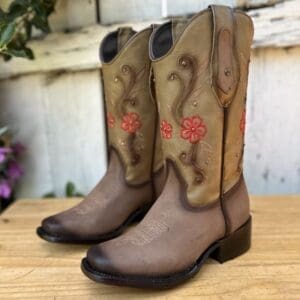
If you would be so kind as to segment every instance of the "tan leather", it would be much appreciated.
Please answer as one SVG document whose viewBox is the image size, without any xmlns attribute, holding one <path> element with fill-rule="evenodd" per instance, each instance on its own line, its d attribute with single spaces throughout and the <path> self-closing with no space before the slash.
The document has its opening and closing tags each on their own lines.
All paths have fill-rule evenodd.
<svg viewBox="0 0 300 300">
<path fill-rule="evenodd" d="M 107 173 L 81 203 L 73 208 L 45 219 L 42 223 L 43 230 L 49 235 L 76 242 L 93 241 L 101 240 L 101 235 L 112 232 L 124 224 L 127 219 L 139 209 L 145 207 L 153 202 L 160 193 L 163 187 L 159 183 L 164 182 L 162 152 L 156 131 L 157 111 L 156 104 L 150 97 L 149 77 L 151 64 L 148 54 L 148 42 L 152 29 L 148 28 L 138 33 L 134 32 L 131 28 L 125 27 L 109 34 L 103 41 L 101 51 L 103 76 L 107 117 L 109 160 Z"/>
<path fill-rule="evenodd" d="M 236 16 L 236 22 L 239 29 L 234 31 L 236 32 L 235 41 L 237 52 L 236 50 L 236 55 L 239 66 L 239 83 L 237 87 L 236 92 L 229 106 L 226 111 L 226 134 L 224 150 L 224 163 L 223 192 L 227 191 L 233 187 L 239 179 L 242 173 L 243 154 L 245 129 L 246 107 L 246 99 L 248 76 L 248 68 L 250 60 L 250 46 L 252 42 L 253 34 L 253 25 L 250 19 L 240 12 Z"/>
<path fill-rule="evenodd" d="M 153 67 L 156 83 L 156 93 L 160 109 L 160 120 L 168 123 L 172 128 L 172 138 L 162 138 L 165 158 L 173 160 L 179 169 L 187 185 L 187 197 L 189 204 L 196 207 L 207 205 L 216 201 L 220 197 L 222 169 L 225 165 L 224 174 L 223 191 L 229 190 L 237 181 L 241 174 L 240 161 L 243 145 L 243 133 L 240 129 L 240 124 L 245 106 L 245 100 L 247 76 L 247 65 L 250 53 L 250 46 L 253 32 L 251 20 L 245 14 L 238 12 L 231 13 L 229 8 L 227 14 L 218 13 L 220 8 L 223 13 L 224 7 L 217 6 L 212 10 L 206 10 L 195 17 L 190 21 L 167 54 L 159 59 L 154 57 Z M 199 130 L 199 134 L 194 136 L 194 140 L 188 139 L 189 134 L 193 139 L 192 128 L 188 128 L 186 136 L 182 139 L 182 134 L 184 129 L 183 122 L 192 122 L 193 118 Z M 233 98 L 218 98 L 218 90 L 223 89 L 225 94 L 230 87 L 232 92 L 227 94 Z M 225 149 L 225 160 L 223 165 L 223 130 L 226 126 Z M 228 54 L 222 54 L 218 46 L 221 37 L 221 46 L 225 44 Z M 224 122 L 225 112 L 222 103 L 227 100 L 228 119 Z M 223 73 L 230 70 L 230 80 L 223 79 Z M 233 55 L 236 51 L 242 62 L 240 63 Z M 230 21 L 219 20 L 224 15 L 229 17 Z M 228 22 L 233 28 L 228 29 L 223 37 Z M 237 73 L 241 74 L 237 86 L 236 83 Z M 234 69 L 239 65 L 238 72 Z M 220 26 L 220 30 L 215 32 Z"/>
<path fill-rule="evenodd" d="M 142 222 L 122 236 L 110 241 L 94 246 L 88 251 L 87 259 L 92 268 L 101 272 L 120 274 L 124 277 L 128 275 L 158 276 L 169 275 L 186 270 L 191 267 L 209 246 L 235 231 L 249 219 L 249 198 L 242 174 L 241 161 L 232 155 L 236 153 L 241 157 L 244 132 L 240 122 L 245 103 L 247 65 L 237 59 L 243 57 L 249 61 L 251 39 L 253 34 L 251 19 L 242 12 L 234 12 L 229 8 L 215 6 L 200 13 L 191 19 L 180 32 L 176 40 L 166 33 L 174 34 L 174 27 L 167 23 L 160 26 L 152 35 L 150 41 L 150 52 L 153 62 L 156 92 L 156 96 L 158 103 L 163 152 L 168 168 L 167 180 L 162 193 Z M 230 70 L 230 79 L 223 79 L 219 72 Z M 227 53 L 221 53 L 219 45 L 225 45 Z M 219 87 L 226 94 L 218 96 Z M 233 26 L 226 33 L 226 26 Z M 234 93 L 228 92 L 229 87 L 234 90 Z"/>
<path fill-rule="evenodd" d="M 148 52 L 148 41 L 152 30 L 149 28 L 140 32 L 134 39 L 130 39 L 121 52 L 111 61 L 102 65 L 103 72 L 107 114 L 110 119 L 115 121 L 108 126 L 109 138 L 109 145 L 114 147 L 118 151 L 125 166 L 125 177 L 127 182 L 131 184 L 138 184 L 146 182 L 150 180 L 151 176 L 153 143 L 155 135 L 155 106 L 152 101 L 149 94 L 149 81 L 148 81 L 151 63 L 149 59 L 145 59 Z M 130 113 L 136 123 L 130 128 L 124 127 L 122 129 L 123 124 L 130 126 Z M 128 119 L 123 119 L 129 116 Z M 131 130 L 134 132 L 127 132 Z"/>
</svg>

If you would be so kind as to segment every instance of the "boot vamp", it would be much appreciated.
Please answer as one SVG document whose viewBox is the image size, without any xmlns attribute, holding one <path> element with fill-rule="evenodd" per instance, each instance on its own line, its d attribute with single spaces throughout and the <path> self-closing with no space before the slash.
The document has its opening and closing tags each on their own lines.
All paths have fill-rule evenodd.
<svg viewBox="0 0 300 300">
<path fill-rule="evenodd" d="M 113 231 L 124 223 L 131 214 L 141 207 L 152 201 L 152 189 L 150 183 L 137 187 L 132 187 L 127 184 L 124 179 L 124 172 L 116 154 L 112 152 L 110 162 L 107 173 L 89 194 L 79 204 L 72 208 L 43 220 L 42 224 L 42 228 L 48 233 L 55 236 L 61 236 L 85 240 L 92 239 L 100 235 Z"/>
<path fill-rule="evenodd" d="M 179 180 L 172 168 L 170 168 L 167 182 L 163 192 L 142 222 L 122 236 L 118 238 L 98 245 L 91 248 L 88 253 L 87 259 L 91 266 L 99 271 L 113 273 L 128 275 L 142 275 L 146 276 L 167 275 L 182 271 L 193 265 L 205 250 L 213 243 L 224 236 L 225 230 L 224 220 L 219 202 L 208 208 L 198 209 L 194 209 L 187 207 L 183 199 L 183 194 L 180 187 Z"/>
</svg>

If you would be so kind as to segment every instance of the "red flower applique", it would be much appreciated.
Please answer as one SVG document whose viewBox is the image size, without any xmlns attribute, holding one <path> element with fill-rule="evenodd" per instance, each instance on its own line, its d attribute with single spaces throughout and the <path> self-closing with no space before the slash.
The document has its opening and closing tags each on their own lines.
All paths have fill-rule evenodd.
<svg viewBox="0 0 300 300">
<path fill-rule="evenodd" d="M 139 129 L 140 129 L 142 125 L 138 114 L 134 112 L 130 112 L 123 116 L 122 121 L 121 128 L 125 131 L 129 133 L 134 133 Z"/>
<path fill-rule="evenodd" d="M 190 143 L 194 144 L 198 143 L 201 139 L 203 139 L 207 132 L 207 128 L 203 120 L 198 116 L 193 116 L 191 117 L 187 117 L 182 119 L 181 124 L 181 131 L 180 136 L 184 139 L 189 140 Z"/>
<path fill-rule="evenodd" d="M 164 120 L 162 120 L 160 126 L 161 134 L 164 139 L 168 139 L 172 138 L 172 125 L 166 121 Z"/>
<path fill-rule="evenodd" d="M 108 126 L 109 128 L 113 128 L 115 124 L 115 119 L 111 113 L 109 111 L 107 114 L 107 120 Z"/>
<path fill-rule="evenodd" d="M 242 116 L 240 122 L 240 130 L 243 135 L 245 133 L 246 121 L 246 111 L 243 111 Z"/>
</svg>

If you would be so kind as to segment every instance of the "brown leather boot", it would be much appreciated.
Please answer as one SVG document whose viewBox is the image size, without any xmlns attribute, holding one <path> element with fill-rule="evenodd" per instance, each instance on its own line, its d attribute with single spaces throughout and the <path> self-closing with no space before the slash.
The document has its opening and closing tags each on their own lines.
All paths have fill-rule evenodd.
<svg viewBox="0 0 300 300">
<path fill-rule="evenodd" d="M 74 243 L 89 242 L 98 242 L 110 239 L 121 234 L 125 227 L 135 220 L 142 218 L 152 205 L 163 185 L 163 160 L 160 140 L 156 141 L 156 130 L 158 121 L 155 101 L 150 96 L 151 81 L 149 80 L 151 63 L 148 53 L 148 42 L 153 28 L 148 28 L 136 34 L 131 28 L 124 27 L 107 35 L 101 44 L 100 55 L 102 61 L 107 119 L 109 154 L 109 160 L 107 173 L 85 199 L 78 205 L 68 210 L 45 219 L 37 230 L 38 235 L 47 241 L 56 242 L 70 242 Z"/>
<path fill-rule="evenodd" d="M 252 20 L 245 14 L 222 6 L 212 6 L 198 14 L 185 24 L 169 22 L 159 27 L 150 39 L 150 51 L 153 62 L 157 101 L 159 109 L 161 134 L 163 139 L 163 150 L 168 169 L 167 181 L 162 193 L 141 223 L 118 238 L 92 247 L 82 262 L 82 270 L 90 278 L 96 281 L 112 284 L 156 288 L 170 287 L 178 284 L 195 275 L 208 257 L 212 257 L 221 263 L 240 255 L 250 248 L 251 218 L 249 212 L 249 199 L 242 172 L 242 165 L 245 117 L 245 105 L 250 47 L 253 34 Z"/>
</svg>

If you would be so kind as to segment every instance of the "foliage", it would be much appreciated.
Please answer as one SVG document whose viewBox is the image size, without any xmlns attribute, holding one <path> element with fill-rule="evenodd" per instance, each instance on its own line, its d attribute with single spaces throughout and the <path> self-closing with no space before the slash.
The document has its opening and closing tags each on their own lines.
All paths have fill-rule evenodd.
<svg viewBox="0 0 300 300">
<path fill-rule="evenodd" d="M 23 145 L 19 143 L 12 143 L 7 127 L 2 127 L 4 128 L 0 128 L 0 197 L 1 207 L 4 208 L 11 202 L 13 201 L 13 197 L 15 186 L 19 179 L 23 174 L 23 169 L 19 163 L 20 158 L 25 149 Z"/>
<path fill-rule="evenodd" d="M 82 193 L 78 192 L 76 188 L 74 183 L 68 181 L 65 187 L 65 197 L 71 198 L 74 197 L 83 197 L 84 195 Z M 46 194 L 42 197 L 47 198 L 53 198 L 57 197 L 55 193 L 53 192 L 51 192 Z"/>
<path fill-rule="evenodd" d="M 32 50 L 26 46 L 26 45 L 32 34 L 32 28 L 34 27 L 41 30 L 45 33 L 49 33 L 50 30 L 48 20 L 49 15 L 53 12 L 56 0 L 14 0 L 10 5 L 7 12 L 4 12 L 0 7 L 0 55 L 4 57 L 5 60 L 9 60 L 12 56 L 21 57 L 25 57 L 31 59 L 35 58 L 34 57 Z"/>
</svg>

